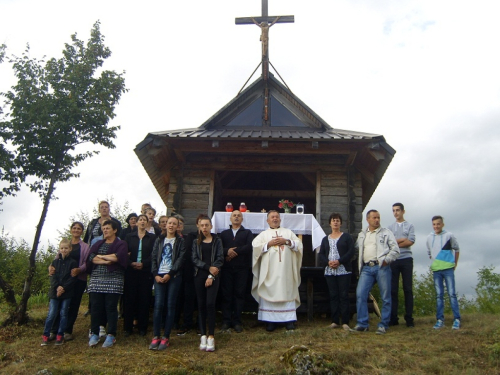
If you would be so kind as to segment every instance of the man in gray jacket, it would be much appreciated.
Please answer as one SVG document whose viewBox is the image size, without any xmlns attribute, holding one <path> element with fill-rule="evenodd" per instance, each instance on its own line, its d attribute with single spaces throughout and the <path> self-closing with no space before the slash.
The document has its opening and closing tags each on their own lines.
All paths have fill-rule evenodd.
<svg viewBox="0 0 500 375">
<path fill-rule="evenodd" d="M 388 327 L 391 315 L 391 280 L 392 272 L 389 264 L 397 259 L 399 255 L 399 248 L 396 240 L 392 232 L 385 228 L 380 227 L 380 215 L 378 211 L 374 210 L 369 210 L 366 215 L 368 226 L 366 230 L 360 232 L 355 246 L 359 251 L 358 262 L 360 274 L 356 291 L 357 305 L 357 325 L 351 330 L 356 331 L 368 331 L 369 327 L 368 302 L 368 297 L 373 285 L 377 282 L 382 300 L 382 319 L 378 325 L 377 334 L 385 334 Z"/>
</svg>

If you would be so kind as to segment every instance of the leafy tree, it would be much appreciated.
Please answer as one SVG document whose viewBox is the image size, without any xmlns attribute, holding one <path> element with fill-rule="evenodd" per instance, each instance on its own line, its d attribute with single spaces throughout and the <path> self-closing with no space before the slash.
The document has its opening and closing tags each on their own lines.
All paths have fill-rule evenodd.
<svg viewBox="0 0 500 375">
<path fill-rule="evenodd" d="M 493 272 L 496 268 L 493 266 L 481 268 L 478 272 L 478 283 L 475 289 L 477 296 L 476 301 L 479 311 L 487 313 L 500 313 L 500 274 Z"/>
<path fill-rule="evenodd" d="M 7 300 L 14 308 L 6 324 L 13 323 L 24 324 L 27 320 L 27 303 L 31 293 L 31 286 L 35 270 L 35 261 L 42 230 L 50 202 L 53 198 L 57 182 L 63 182 L 79 175 L 72 170 L 87 158 L 96 155 L 98 151 L 84 151 L 82 145 L 86 143 L 114 148 L 113 140 L 119 127 L 107 125 L 111 119 L 115 117 L 115 106 L 126 89 L 123 74 L 101 69 L 104 62 L 111 54 L 110 49 L 104 45 L 104 37 L 100 31 L 100 23 L 96 22 L 92 28 L 90 38 L 86 44 L 77 38 L 77 34 L 71 35 L 71 43 L 64 44 L 63 57 L 58 59 L 52 58 L 45 62 L 29 57 L 29 45 L 21 57 L 12 57 L 13 68 L 18 81 L 9 91 L 3 94 L 7 99 L 6 103 L 10 106 L 9 120 L 2 124 L 16 150 L 15 165 L 20 167 L 27 180 L 27 184 L 32 192 L 38 193 L 43 202 L 43 208 L 36 231 L 29 259 L 29 265 L 20 302 L 18 304 L 14 295 L 6 293 Z M 0 276 L 0 287 L 5 288 L 5 280 Z"/>
<path fill-rule="evenodd" d="M 8 149 L 6 145 L 10 138 L 10 134 L 4 128 L 1 121 L 0 124 L 0 178 L 3 186 L 0 190 L 0 204 L 4 196 L 16 194 L 14 193 L 19 190 L 20 178 L 19 170 L 14 163 L 14 155 L 12 151 Z M 6 48 L 5 43 L 0 46 L 0 64 L 4 60 Z M 3 116 L 3 111 L 1 106 L 0 109 L 0 122 Z"/>
<path fill-rule="evenodd" d="M 99 200 L 96 203 L 91 214 L 82 210 L 75 215 L 70 216 L 68 226 L 61 231 L 59 229 L 58 232 L 61 238 L 71 238 L 70 227 L 73 222 L 78 221 L 84 224 L 85 227 L 84 232 L 85 232 L 87 226 L 92 219 L 100 216 L 97 207 Z M 110 215 L 120 221 L 123 229 L 126 225 L 126 219 L 129 214 L 133 212 L 130 208 L 128 201 L 125 201 L 123 205 L 115 202 L 113 196 L 103 199 L 109 202 L 111 211 Z"/>
</svg>

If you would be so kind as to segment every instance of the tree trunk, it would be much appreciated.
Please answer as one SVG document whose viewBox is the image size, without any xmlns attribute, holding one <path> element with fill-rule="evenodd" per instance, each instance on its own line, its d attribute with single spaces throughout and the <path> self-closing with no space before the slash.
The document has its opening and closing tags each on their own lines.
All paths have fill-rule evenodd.
<svg viewBox="0 0 500 375">
<path fill-rule="evenodd" d="M 13 316 L 12 317 L 12 323 L 21 325 L 27 323 L 28 319 L 27 308 L 28 301 L 31 295 L 31 285 L 36 269 L 36 256 L 43 226 L 47 215 L 49 203 L 50 203 L 54 189 L 59 163 L 56 162 L 56 166 L 50 180 L 48 189 L 44 199 L 44 203 L 41 216 L 37 228 L 32 248 L 29 259 L 29 266 L 27 275 L 25 281 L 21 299 Z"/>
</svg>

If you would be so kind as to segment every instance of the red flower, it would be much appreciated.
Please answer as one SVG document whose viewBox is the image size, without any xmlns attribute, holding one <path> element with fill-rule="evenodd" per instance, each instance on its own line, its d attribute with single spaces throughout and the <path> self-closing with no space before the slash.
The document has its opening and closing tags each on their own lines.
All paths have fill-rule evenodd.
<svg viewBox="0 0 500 375">
<path fill-rule="evenodd" d="M 280 208 L 283 208 L 283 204 L 281 203 L 280 202 L 278 207 Z"/>
</svg>

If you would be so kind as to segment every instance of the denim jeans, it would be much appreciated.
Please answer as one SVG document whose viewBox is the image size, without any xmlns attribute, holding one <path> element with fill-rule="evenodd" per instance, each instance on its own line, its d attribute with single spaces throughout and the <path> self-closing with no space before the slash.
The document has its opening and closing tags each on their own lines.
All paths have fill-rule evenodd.
<svg viewBox="0 0 500 375">
<path fill-rule="evenodd" d="M 460 319 L 459 307 L 457 298 L 456 293 L 455 287 L 454 268 L 438 271 L 433 272 L 434 283 L 436 291 L 437 297 L 437 308 L 436 319 L 444 321 L 444 283 L 446 283 L 446 289 L 447 289 L 454 318 L 455 319 Z"/>
<path fill-rule="evenodd" d="M 391 323 L 396 324 L 398 323 L 399 291 L 399 276 L 401 275 L 403 287 L 405 307 L 405 313 L 404 317 L 407 324 L 412 324 L 414 320 L 413 317 L 413 288 L 412 284 L 413 270 L 413 258 L 407 258 L 403 259 L 398 259 L 390 264 L 392 272 L 392 278 L 391 295 L 392 299 L 391 314 Z"/>
<path fill-rule="evenodd" d="M 173 326 L 178 295 L 182 281 L 182 275 L 171 278 L 167 283 L 157 283 L 155 279 L 154 284 L 155 297 L 153 321 L 154 336 L 161 337 L 160 333 L 165 304 L 166 304 L 166 317 L 165 322 L 164 337 L 169 338 Z"/>
<path fill-rule="evenodd" d="M 58 299 L 50 299 L 49 304 L 49 310 L 47 318 L 45 324 L 44 331 L 43 335 L 48 336 L 50 335 L 50 331 L 54 322 L 54 321 L 58 314 L 60 315 L 60 321 L 59 326 L 57 330 L 57 335 L 63 335 L 67 325 L 68 317 L 68 310 L 71 302 L 71 298 L 70 298 L 60 300 Z"/>
<path fill-rule="evenodd" d="M 65 331 L 64 333 L 73 334 L 73 328 L 77 318 L 81 301 L 87 285 L 87 282 L 79 279 L 77 279 L 74 286 L 74 293 L 69 306 L 68 313 L 68 319 Z M 57 330 L 60 324 L 60 318 L 58 313 L 55 319 L 52 326 L 51 333 L 57 333 Z"/>
<path fill-rule="evenodd" d="M 357 319 L 357 325 L 364 328 L 368 327 L 369 316 L 368 315 L 368 296 L 376 281 L 378 284 L 382 300 L 382 307 L 381 311 L 382 319 L 378 325 L 388 329 L 391 313 L 391 280 L 392 272 L 390 266 L 384 266 L 376 265 L 372 267 L 368 266 L 363 266 L 359 277 L 356 293 Z"/>
</svg>

